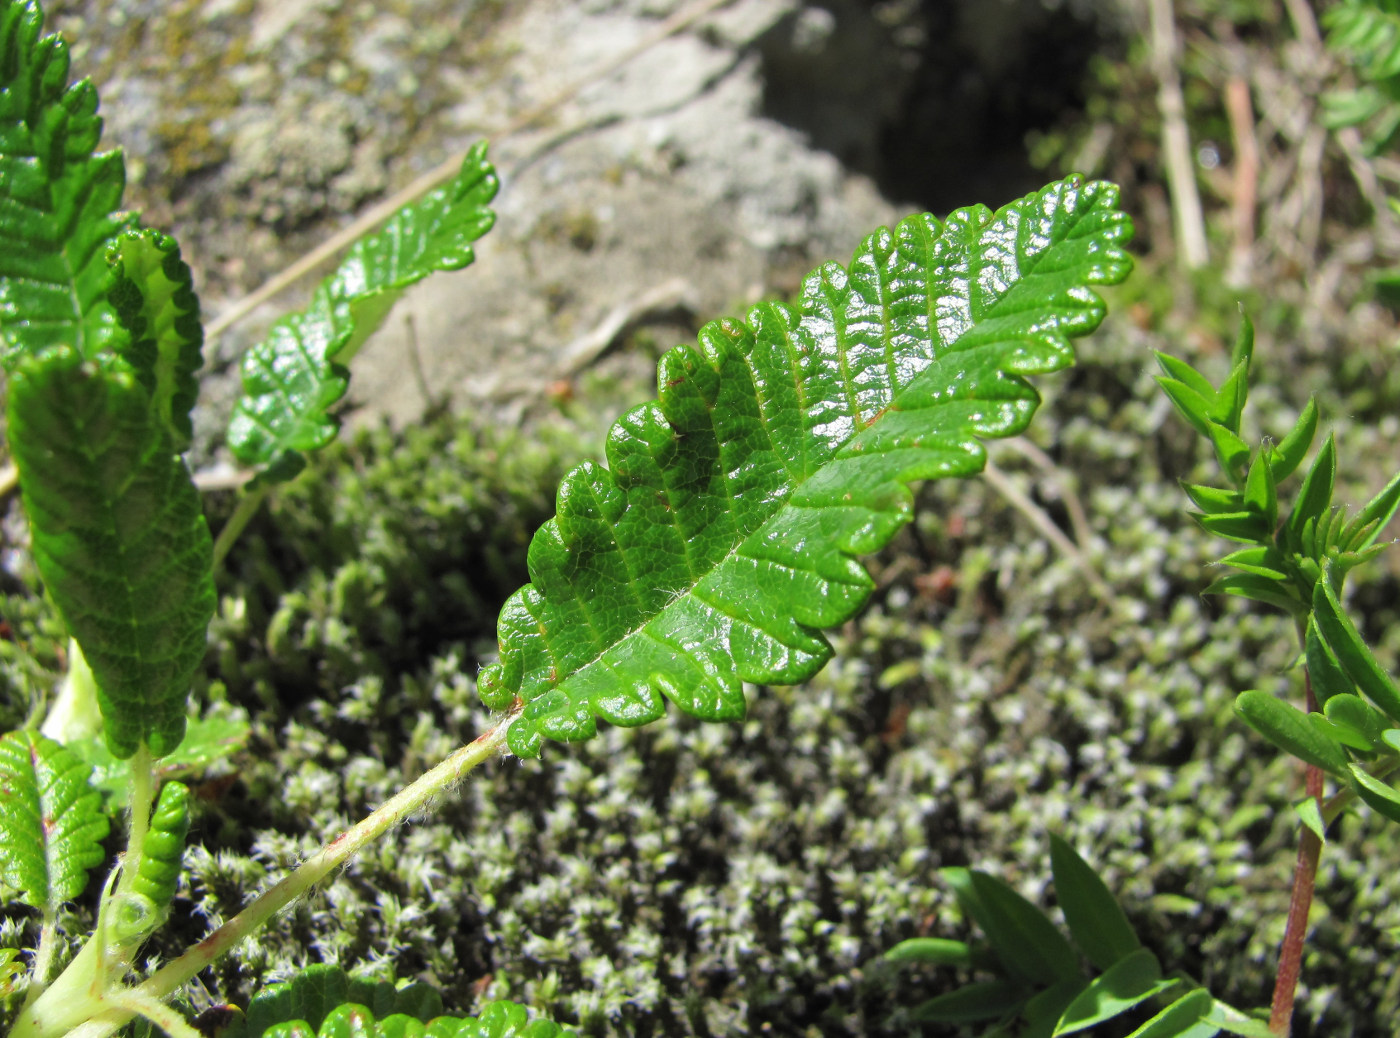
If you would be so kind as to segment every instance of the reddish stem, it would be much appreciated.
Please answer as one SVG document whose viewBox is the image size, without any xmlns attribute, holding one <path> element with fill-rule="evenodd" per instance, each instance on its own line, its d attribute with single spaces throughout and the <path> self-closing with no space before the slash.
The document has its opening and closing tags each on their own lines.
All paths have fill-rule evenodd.
<svg viewBox="0 0 1400 1038">
<path fill-rule="evenodd" d="M 1272 1033 L 1285 1038 L 1289 1035 L 1296 992 L 1301 970 L 1301 964 L 1322 842 L 1316 833 L 1304 825 L 1302 829 L 1284 938 L 1281 948 L 1269 1024 Z M 1314 765 L 1306 765 L 1305 786 L 1307 795 L 1320 802 L 1323 792 L 1323 777 L 1321 769 Z M 1317 706 L 1309 675 L 1304 669 L 1307 711 L 1315 711 Z"/>
</svg>

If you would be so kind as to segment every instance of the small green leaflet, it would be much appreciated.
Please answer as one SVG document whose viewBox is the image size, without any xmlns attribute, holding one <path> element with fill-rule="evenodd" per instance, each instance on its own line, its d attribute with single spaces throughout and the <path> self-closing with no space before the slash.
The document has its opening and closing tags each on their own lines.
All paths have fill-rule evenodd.
<svg viewBox="0 0 1400 1038">
<path fill-rule="evenodd" d="M 435 271 L 458 270 L 474 261 L 473 243 L 488 231 L 495 219 L 488 205 L 500 184 L 480 142 L 467 153 L 455 181 L 397 212 L 381 231 L 357 241 L 337 271 L 318 286 L 307 309 L 275 323 L 266 340 L 247 352 L 242 367 L 244 395 L 236 404 L 228 431 L 229 446 L 244 464 L 267 467 L 292 452 L 319 450 L 334 438 L 338 426 L 328 412 L 349 387 L 346 365 L 408 287 Z"/>
<path fill-rule="evenodd" d="M 667 352 L 658 366 L 659 400 L 627 412 L 614 426 L 607 442 L 607 469 L 587 463 L 566 476 L 558 492 L 558 515 L 538 532 L 527 555 L 532 583 L 507 602 L 499 623 L 500 661 L 480 674 L 481 698 L 494 710 L 525 703 L 508 736 L 513 753 L 536 757 L 544 738 L 584 740 L 595 732 L 595 718 L 631 727 L 658 719 L 667 700 L 703 720 L 733 720 L 746 712 L 743 683 L 796 683 L 817 672 L 831 653 L 819 630 L 849 618 L 868 598 L 872 581 L 853 557 L 881 547 L 911 516 L 911 481 L 976 473 L 985 459 L 979 438 L 1011 435 L 1026 427 L 1040 399 L 1023 376 L 1063 369 L 1074 360 L 1069 339 L 1097 328 L 1105 309 L 1091 286 L 1119 282 L 1132 266 L 1122 247 L 1132 231 L 1112 185 L 1069 178 L 993 212 L 983 207 L 958 210 L 944 224 L 925 214 L 867 237 L 847 269 L 829 262 L 806 278 L 799 307 L 761 303 L 742 322 L 721 319 L 702 328 L 698 343 Z"/>
<path fill-rule="evenodd" d="M 94 156 L 103 123 L 97 115 L 97 92 L 87 80 L 68 85 L 68 47 L 59 35 L 42 36 L 42 16 L 38 3 L 0 2 L 0 172 L 0 364 L 10 370 L 25 356 L 55 345 L 71 346 L 87 357 L 95 356 L 112 342 L 117 318 L 106 297 L 110 277 L 105 259 L 106 245 L 134 220 L 129 214 L 114 212 L 121 204 L 125 173 L 119 151 Z"/>
<path fill-rule="evenodd" d="M 114 278 L 110 296 L 126 336 L 117 348 L 150 394 L 152 407 L 167 426 L 174 450 L 181 452 L 188 448 L 193 431 L 189 415 L 199 392 L 195 373 L 202 364 L 203 331 L 191 273 L 174 238 L 157 232 L 131 230 L 120 235 L 106 253 Z"/>
<path fill-rule="evenodd" d="M 206 630 L 216 604 L 211 569 L 212 546 L 198 496 L 183 462 L 173 453 L 165 425 L 151 410 L 147 392 L 115 357 L 86 362 L 72 349 L 56 348 L 20 363 L 11 378 L 8 411 L 11 440 L 40 574 L 73 636 L 77 639 L 96 680 L 109 748 L 119 758 L 129 757 L 143 739 L 157 758 L 176 749 L 184 733 L 186 700 L 191 678 L 204 653 Z"/>
<path fill-rule="evenodd" d="M 105 859 L 102 842 L 110 830 L 100 794 L 89 785 L 90 766 L 55 742 L 32 732 L 12 732 L 0 737 L 0 877 L 5 887 L 16 892 L 25 903 L 42 911 L 51 920 L 62 903 L 79 897 L 87 884 L 87 872 Z"/>
</svg>

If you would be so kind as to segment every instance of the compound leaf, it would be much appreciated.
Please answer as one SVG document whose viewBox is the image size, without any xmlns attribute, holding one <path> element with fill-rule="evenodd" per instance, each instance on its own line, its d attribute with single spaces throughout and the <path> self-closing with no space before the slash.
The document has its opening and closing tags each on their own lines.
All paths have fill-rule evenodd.
<svg viewBox="0 0 1400 1038">
<path fill-rule="evenodd" d="M 67 345 L 93 357 L 113 340 L 116 315 L 106 298 L 110 277 L 104 255 L 109 240 L 134 221 L 130 214 L 116 213 L 124 188 L 124 164 L 119 151 L 94 155 L 101 133 L 96 91 L 87 80 L 68 85 L 69 48 L 59 35 L 42 36 L 42 14 L 38 3 L 0 2 L 0 360 L 8 370 L 22 357 L 53 345 Z"/>
<path fill-rule="evenodd" d="M 63 346 L 21 362 L 11 378 L 8 412 L 11 441 L 40 574 L 94 674 L 109 747 L 117 758 L 129 757 L 143 739 L 156 757 L 174 751 L 184 733 L 186 697 L 193 672 L 204 655 L 206 630 L 213 613 L 212 547 L 198 496 L 183 462 L 174 454 L 163 423 L 151 412 L 147 392 L 115 357 L 90 362 Z"/>
<path fill-rule="evenodd" d="M 407 288 L 435 271 L 462 269 L 475 259 L 472 244 L 491 228 L 495 214 L 487 207 L 500 184 L 481 143 L 469 150 L 454 181 L 398 211 L 380 231 L 357 242 L 335 273 L 318 285 L 308 309 L 275 323 L 266 340 L 246 353 L 242 367 L 244 394 L 236 404 L 228 431 L 228 443 L 241 462 L 266 467 L 290 451 L 319 450 L 334 438 L 338 426 L 327 410 L 343 397 L 349 382 L 345 366 Z"/>
<path fill-rule="evenodd" d="M 101 843 L 108 833 L 109 822 L 102 810 L 102 797 L 89 783 L 90 766 L 46 736 L 24 731 L 6 733 L 0 740 L 0 878 L 5 886 L 17 892 L 22 900 L 52 918 L 62 903 L 78 897 L 87 885 L 87 871 L 102 863 L 105 856 Z"/>
<path fill-rule="evenodd" d="M 117 237 L 106 253 L 114 278 L 110 297 L 127 337 L 116 347 L 150 394 L 152 408 L 167 425 L 174 451 L 183 451 L 189 446 L 193 427 L 189 415 L 199 392 L 195 373 L 202 364 L 203 329 L 191 273 L 174 238 L 152 230 L 129 230 Z"/>
<path fill-rule="evenodd" d="M 1023 376 L 1062 369 L 1074 359 L 1068 338 L 1094 329 L 1104 306 L 1090 286 L 1118 282 L 1131 267 L 1122 245 L 1132 230 L 1111 185 L 1070 178 L 993 212 L 981 206 L 957 211 L 944 224 L 925 214 L 867 237 L 847 269 L 831 262 L 806 278 L 799 307 L 761 303 L 742 321 L 721 319 L 702 328 L 698 344 L 670 350 L 658 365 L 659 400 L 625 413 L 607 438 L 607 469 L 588 462 L 564 477 L 556 516 L 536 534 L 527 556 L 532 582 L 507 602 L 499 623 L 500 662 L 483 671 L 479 686 L 486 705 L 502 710 L 519 697 L 526 706 L 508 734 L 513 753 L 535 757 L 544 739 L 591 738 L 596 719 L 636 726 L 661 717 L 668 699 L 690 715 L 712 720 L 738 719 L 746 712 L 743 682 L 793 684 L 816 673 L 832 651 L 818 629 L 842 622 L 865 602 L 873 583 L 853 557 L 879 548 L 911 517 L 911 480 L 976 473 L 984 463 L 981 437 L 1010 435 L 1026 427 L 1040 399 Z"/>
</svg>

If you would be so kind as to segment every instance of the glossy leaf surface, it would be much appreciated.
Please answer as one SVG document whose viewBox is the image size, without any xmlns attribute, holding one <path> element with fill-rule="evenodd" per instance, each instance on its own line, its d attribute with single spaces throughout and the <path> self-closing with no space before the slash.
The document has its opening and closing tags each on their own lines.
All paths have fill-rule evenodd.
<svg viewBox="0 0 1400 1038">
<path fill-rule="evenodd" d="M 1104 307 L 1090 286 L 1121 281 L 1131 266 L 1122 246 L 1132 230 L 1112 186 L 1072 178 L 993 212 L 981 207 L 957 211 L 944 224 L 925 214 L 869 236 L 846 269 L 831 262 L 807 277 L 798 308 L 770 302 L 751 309 L 747 322 L 719 320 L 702 328 L 698 344 L 672 349 L 658 365 L 659 401 L 631 410 L 614 425 L 607 442 L 607 466 L 582 464 L 560 484 L 557 515 L 535 535 L 528 558 L 532 583 L 507 602 L 499 623 L 500 661 L 481 674 L 482 700 L 500 710 L 520 696 L 526 709 L 510 731 L 511 749 L 521 756 L 537 756 L 543 739 L 586 739 L 595 732 L 595 719 L 636 726 L 661 717 L 667 700 L 700 719 L 731 720 L 745 715 L 744 683 L 792 683 L 811 677 L 831 654 L 819 630 L 851 617 L 871 592 L 871 579 L 853 557 L 881 547 L 911 515 L 911 480 L 976 473 L 985 459 L 979 437 L 1008 436 L 1025 428 L 1039 401 L 1024 375 L 1059 370 L 1074 360 L 1068 339 L 1097 327 Z"/>
<path fill-rule="evenodd" d="M 473 243 L 491 228 L 495 214 L 487 207 L 499 185 L 482 143 L 469 150 L 455 180 L 396 213 L 380 232 L 358 240 L 336 272 L 317 286 L 309 307 L 276 323 L 265 340 L 245 354 L 242 369 L 244 394 L 235 406 L 228 433 L 229 446 L 245 465 L 269 466 L 289 451 L 313 451 L 332 441 L 338 426 L 327 410 L 342 398 L 349 383 L 345 366 L 407 288 L 435 271 L 458 270 L 474 261 Z"/>
<path fill-rule="evenodd" d="M 153 416 L 146 391 L 119 361 L 85 362 L 73 350 L 58 348 L 22 362 L 10 379 L 9 425 L 25 506 L 31 521 L 34 555 L 45 584 L 94 673 L 109 747 L 117 758 L 129 757 L 144 738 L 156 757 L 174 750 L 184 734 L 186 697 L 193 672 L 203 657 L 206 631 L 214 609 L 210 538 L 195 489 L 183 463 L 173 452 L 163 423 Z"/>
<path fill-rule="evenodd" d="M 110 296 L 125 334 L 117 348 L 151 396 L 151 407 L 168 428 L 173 448 L 178 452 L 187 449 L 192 435 L 190 413 L 199 392 L 195 374 L 202 364 L 203 330 L 190 268 L 183 260 L 175 239 L 155 231 L 128 231 L 119 236 L 106 253 L 114 278 Z"/>
<path fill-rule="evenodd" d="M 110 827 L 98 792 L 89 785 L 90 766 L 52 740 L 32 732 L 12 732 L 0 737 L 0 883 L 52 919 L 60 904 L 78 897 L 87 885 L 88 871 L 104 861 L 103 841 Z"/>
<path fill-rule="evenodd" d="M 116 323 L 115 313 L 106 298 L 110 278 L 104 254 L 109 241 L 133 220 L 128 214 L 116 213 L 124 188 L 124 166 L 120 153 L 94 154 L 102 131 L 95 90 L 87 80 L 68 85 L 69 48 L 59 35 L 43 36 L 39 4 L 0 0 L 0 361 L 10 369 L 24 356 L 54 345 L 66 345 L 93 357 L 111 342 Z"/>
</svg>

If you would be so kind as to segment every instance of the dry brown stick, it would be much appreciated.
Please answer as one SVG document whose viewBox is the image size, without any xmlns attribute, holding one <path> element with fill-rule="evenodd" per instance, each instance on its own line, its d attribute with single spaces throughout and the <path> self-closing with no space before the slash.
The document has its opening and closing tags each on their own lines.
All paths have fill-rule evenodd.
<svg viewBox="0 0 1400 1038">
<path fill-rule="evenodd" d="M 1149 10 L 1153 68 L 1158 81 L 1158 104 L 1163 122 L 1163 151 L 1168 188 L 1171 195 L 1179 262 L 1189 271 L 1205 265 L 1209 259 L 1202 207 L 1196 181 L 1184 100 L 1179 71 L 1179 47 L 1170 0 L 1149 0 Z"/>
<path fill-rule="evenodd" d="M 1074 564 L 1096 594 L 1105 602 L 1112 601 L 1112 592 L 1103 578 L 1074 541 L 1069 538 L 1041 508 L 1016 486 L 1014 482 L 993 463 L 991 459 L 987 457 L 983 473 L 984 478 L 1006 501 L 1019 511 L 1067 558 Z"/>
<path fill-rule="evenodd" d="M 1231 75 L 1225 84 L 1225 104 L 1233 139 L 1235 156 L 1232 197 L 1232 218 L 1233 242 L 1226 277 L 1227 284 L 1240 288 L 1250 283 L 1252 275 L 1252 253 L 1255 236 L 1255 214 L 1259 169 L 1259 151 L 1256 136 L 1253 110 L 1248 82 L 1241 75 Z"/>
<path fill-rule="evenodd" d="M 454 156 L 421 175 L 391 197 L 372 207 L 340 231 L 220 314 L 204 329 L 207 344 L 263 303 L 320 266 L 337 253 L 387 219 L 400 208 L 450 179 L 459 170 L 462 155 Z M 665 20 L 631 47 L 592 69 L 547 100 L 522 114 L 491 136 L 497 140 L 517 133 L 549 114 L 589 85 L 609 75 L 661 41 L 683 30 L 701 18 L 733 0 L 698 0 Z"/>
</svg>

